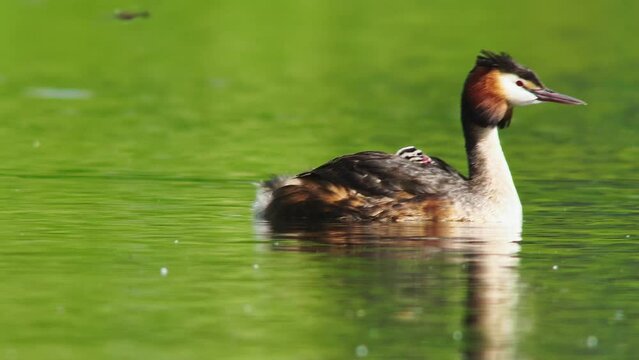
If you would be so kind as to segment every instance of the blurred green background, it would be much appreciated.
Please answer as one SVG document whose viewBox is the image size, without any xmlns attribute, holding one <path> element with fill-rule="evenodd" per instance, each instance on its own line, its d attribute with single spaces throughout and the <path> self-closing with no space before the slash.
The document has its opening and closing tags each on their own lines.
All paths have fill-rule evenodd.
<svg viewBox="0 0 639 360">
<path fill-rule="evenodd" d="M 637 353 L 639 294 L 637 246 L 638 185 L 639 53 L 636 43 L 638 3 L 630 1 L 427 1 L 156 1 L 7 0 L 0 2 L 0 172 L 0 235 L 3 239 L 0 255 L 0 358 L 168 358 L 460 358 L 465 346 L 460 335 L 465 291 L 460 255 L 446 253 L 431 257 L 412 256 L 408 262 L 385 256 L 360 257 L 270 251 L 254 234 L 250 210 L 254 182 L 277 173 L 297 173 L 344 153 L 375 149 L 389 151 L 411 144 L 466 170 L 458 113 L 460 88 L 480 48 L 507 52 L 537 72 L 548 87 L 588 101 L 588 107 L 539 106 L 516 110 L 512 126 L 500 134 L 526 213 L 517 289 L 527 289 L 515 311 L 523 324 L 515 330 L 517 359 L 630 358 Z M 113 17 L 116 10 L 149 11 L 151 17 L 124 21 Z M 396 313 L 405 306 L 422 309 L 407 321 Z M 567 271 L 548 273 L 555 263 Z M 413 289 L 397 292 L 399 284 Z"/>
</svg>

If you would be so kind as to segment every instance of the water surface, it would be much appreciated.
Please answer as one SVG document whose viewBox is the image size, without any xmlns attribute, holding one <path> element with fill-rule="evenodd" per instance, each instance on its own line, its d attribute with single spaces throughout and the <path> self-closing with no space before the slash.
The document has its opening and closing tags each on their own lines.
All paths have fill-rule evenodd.
<svg viewBox="0 0 639 360">
<path fill-rule="evenodd" d="M 118 1 L 15 1 L 0 4 L 0 42 L 6 50 L 0 58 L 0 235 L 3 240 L 0 250 L 0 359 L 128 359 L 151 358 L 298 359 L 393 358 L 630 359 L 639 351 L 639 294 L 637 242 L 639 213 L 637 73 L 638 51 L 633 45 L 638 5 L 627 2 L 538 2 L 522 4 L 500 1 L 456 5 L 445 2 L 303 1 L 246 2 L 238 1 L 139 1 L 130 11 L 148 10 L 151 17 L 129 21 L 114 20 L 114 11 L 128 5 Z M 500 134 L 525 210 L 522 233 L 466 225 L 332 228 L 313 232 L 269 233 L 253 222 L 250 211 L 255 182 L 276 173 L 298 173 L 341 154 L 363 150 L 392 151 L 412 143 L 464 170 L 465 166 L 458 112 L 458 94 L 476 53 L 483 48 L 508 51 L 535 70 L 550 88 L 587 100 L 588 107 L 539 106 L 516 110 L 512 126 Z"/>
</svg>

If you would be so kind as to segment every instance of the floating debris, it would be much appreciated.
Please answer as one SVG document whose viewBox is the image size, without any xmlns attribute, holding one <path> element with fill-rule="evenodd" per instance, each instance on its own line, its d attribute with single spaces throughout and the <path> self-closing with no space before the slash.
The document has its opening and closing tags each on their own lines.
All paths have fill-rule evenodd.
<svg viewBox="0 0 639 360">
<path fill-rule="evenodd" d="M 150 12 L 148 11 L 131 11 L 118 10 L 114 11 L 114 18 L 121 20 L 127 21 L 132 20 L 139 18 L 146 18 L 150 17 Z"/>
<path fill-rule="evenodd" d="M 60 99 L 67 100 L 80 99 L 84 100 L 93 97 L 93 92 L 89 90 L 84 89 L 64 88 L 42 87 L 34 87 L 26 89 L 25 95 L 29 97 L 47 99 Z"/>
<path fill-rule="evenodd" d="M 394 318 L 398 320 L 405 321 L 414 321 L 418 319 L 423 312 L 423 309 L 420 307 L 410 307 L 398 311 L 394 314 Z"/>
<path fill-rule="evenodd" d="M 166 277 L 168 275 L 168 271 L 169 272 L 167 267 L 162 267 L 160 270 L 160 272 L 161 276 Z"/>
</svg>

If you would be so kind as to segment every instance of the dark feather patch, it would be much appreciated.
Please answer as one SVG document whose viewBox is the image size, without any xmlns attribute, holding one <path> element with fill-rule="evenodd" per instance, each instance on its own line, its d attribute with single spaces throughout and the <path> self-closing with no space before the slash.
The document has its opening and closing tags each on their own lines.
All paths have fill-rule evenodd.
<svg viewBox="0 0 639 360">
<path fill-rule="evenodd" d="M 411 194 L 440 194 L 447 192 L 446 183 L 450 182 L 456 185 L 460 182 L 464 182 L 465 178 L 446 163 L 436 158 L 434 164 L 425 167 L 406 160 L 398 156 L 380 152 L 368 151 L 339 157 L 309 172 L 300 174 L 298 178 L 317 178 L 352 189 L 366 196 L 395 196 L 399 191 Z"/>
<path fill-rule="evenodd" d="M 502 52 L 498 54 L 487 50 L 481 50 L 476 60 L 476 66 L 479 66 L 491 68 L 496 68 L 504 72 L 512 72 L 521 67 L 521 66 L 516 63 L 508 53 Z"/>
<path fill-rule="evenodd" d="M 511 122 L 513 111 L 512 107 L 510 107 L 506 112 L 505 116 L 499 121 L 498 126 L 501 129 L 508 128 Z"/>
</svg>

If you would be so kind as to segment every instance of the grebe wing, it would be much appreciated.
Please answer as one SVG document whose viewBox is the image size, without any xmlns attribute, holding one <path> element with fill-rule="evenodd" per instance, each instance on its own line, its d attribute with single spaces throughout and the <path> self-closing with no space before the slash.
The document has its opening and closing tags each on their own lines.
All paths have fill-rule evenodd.
<svg viewBox="0 0 639 360">
<path fill-rule="evenodd" d="M 466 181 L 465 177 L 443 161 L 433 157 L 431 163 L 424 165 L 409 161 L 397 155 L 374 151 L 367 151 L 339 157 L 313 170 L 300 174 L 297 178 L 326 182 L 352 189 L 366 196 L 392 196 L 399 192 L 417 195 L 431 194 L 436 195 L 445 193 L 448 186 L 458 186 Z"/>
</svg>

